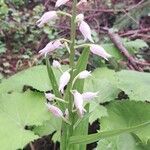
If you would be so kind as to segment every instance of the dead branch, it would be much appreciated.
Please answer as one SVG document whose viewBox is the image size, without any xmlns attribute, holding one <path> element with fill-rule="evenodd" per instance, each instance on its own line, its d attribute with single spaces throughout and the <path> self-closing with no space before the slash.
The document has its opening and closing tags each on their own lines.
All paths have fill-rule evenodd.
<svg viewBox="0 0 150 150">
<path fill-rule="evenodd" d="M 128 51 L 125 47 L 121 41 L 121 40 L 118 34 L 114 33 L 110 30 L 108 30 L 108 34 L 111 40 L 114 44 L 127 59 L 128 59 L 130 68 L 134 68 L 132 69 L 139 71 L 143 71 L 142 68 L 139 67 L 136 63 L 134 58 L 130 55 Z"/>
</svg>

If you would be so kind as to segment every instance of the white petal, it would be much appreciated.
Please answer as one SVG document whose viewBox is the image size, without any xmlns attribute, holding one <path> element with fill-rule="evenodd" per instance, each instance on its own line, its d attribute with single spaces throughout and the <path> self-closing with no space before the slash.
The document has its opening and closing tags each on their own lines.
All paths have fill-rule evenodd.
<svg viewBox="0 0 150 150">
<path fill-rule="evenodd" d="M 70 74 L 67 70 L 66 72 L 64 72 L 60 78 L 59 83 L 59 91 L 62 91 L 60 92 L 64 93 L 64 88 L 68 83 L 70 79 Z"/>
<path fill-rule="evenodd" d="M 57 60 L 53 60 L 52 66 L 55 68 L 61 68 L 61 65 Z"/>
<path fill-rule="evenodd" d="M 84 20 L 84 15 L 82 14 L 78 14 L 76 17 L 76 22 L 80 22 Z"/>
<path fill-rule="evenodd" d="M 86 92 L 82 94 L 82 99 L 83 97 L 84 101 L 89 101 L 94 98 L 97 97 L 98 93 L 99 92 Z"/>
<path fill-rule="evenodd" d="M 84 79 L 90 76 L 91 76 L 91 71 L 83 70 L 85 71 L 83 71 L 78 74 L 78 78 L 80 79 Z"/>
<path fill-rule="evenodd" d="M 76 90 L 73 90 L 72 93 L 74 97 L 74 103 L 78 113 L 80 117 L 83 117 L 84 111 L 86 111 L 83 106 L 83 98 L 81 94 Z"/>
<path fill-rule="evenodd" d="M 59 108 L 48 103 L 46 103 L 46 105 L 48 108 L 48 109 L 54 116 L 59 117 L 63 117 L 63 113 Z"/>
<path fill-rule="evenodd" d="M 51 20 L 53 20 L 57 19 L 58 16 L 57 15 L 56 11 L 50 11 L 45 13 L 44 13 L 42 17 L 36 22 L 38 25 L 38 27 L 43 27 L 43 25 L 47 23 Z"/>
<path fill-rule="evenodd" d="M 60 41 L 58 40 L 54 40 L 56 41 L 52 41 L 47 44 L 43 49 L 39 51 L 40 55 L 45 55 L 46 57 L 47 53 L 54 51 L 56 49 L 61 47 L 62 45 Z"/>
<path fill-rule="evenodd" d="M 65 4 L 70 0 L 57 0 L 56 5 L 55 3 L 55 7 L 60 7 L 60 6 Z"/>
<path fill-rule="evenodd" d="M 51 101 L 54 99 L 55 95 L 50 93 L 45 93 L 46 100 L 47 98 L 50 102 Z"/>
<path fill-rule="evenodd" d="M 111 57 L 111 55 L 106 52 L 102 46 L 94 44 L 91 44 L 90 46 L 90 50 L 92 53 L 102 57 L 107 60 L 109 60 L 107 59 Z"/>
<path fill-rule="evenodd" d="M 79 25 L 79 29 L 83 36 L 84 36 L 85 40 L 87 40 L 87 39 L 93 43 L 94 43 L 94 42 L 91 35 L 91 30 L 89 26 L 85 21 L 81 21 L 81 23 Z"/>
</svg>

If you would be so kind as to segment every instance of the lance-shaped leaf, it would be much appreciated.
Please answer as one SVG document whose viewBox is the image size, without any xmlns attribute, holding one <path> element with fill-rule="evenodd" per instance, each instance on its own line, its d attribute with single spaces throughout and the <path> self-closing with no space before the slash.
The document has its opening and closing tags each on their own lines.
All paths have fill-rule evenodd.
<svg viewBox="0 0 150 150">
<path fill-rule="evenodd" d="M 108 137 L 115 136 L 119 135 L 119 134 L 132 132 L 138 136 L 146 143 L 150 136 L 150 105 L 142 102 L 128 101 L 124 101 L 122 102 L 116 102 L 111 104 L 107 106 L 108 116 L 104 117 L 102 117 L 100 121 L 101 125 L 101 129 L 99 133 L 89 135 L 85 136 L 74 136 L 70 138 L 70 144 L 72 144 L 87 143 L 85 144 L 91 143 L 97 141 L 101 139 L 104 139 Z"/>
</svg>

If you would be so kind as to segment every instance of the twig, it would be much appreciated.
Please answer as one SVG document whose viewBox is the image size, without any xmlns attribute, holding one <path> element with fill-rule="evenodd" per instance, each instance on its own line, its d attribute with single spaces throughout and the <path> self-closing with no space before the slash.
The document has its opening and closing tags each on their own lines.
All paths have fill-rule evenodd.
<svg viewBox="0 0 150 150">
<path fill-rule="evenodd" d="M 32 142 L 29 143 L 31 150 L 35 150 L 34 145 L 33 146 Z"/>
<path fill-rule="evenodd" d="M 128 31 L 125 33 L 120 33 L 119 35 L 123 37 L 129 36 L 134 34 L 141 33 L 145 33 L 150 32 L 150 28 L 143 28 L 145 29 L 132 30 Z"/>
<path fill-rule="evenodd" d="M 121 40 L 118 34 L 114 33 L 110 30 L 108 28 L 108 34 L 111 40 L 114 44 L 127 59 L 128 59 L 130 68 L 133 68 L 134 70 L 143 71 L 142 68 L 138 67 L 138 65 L 136 63 L 134 58 L 130 55 L 128 51 L 125 47 L 121 41 Z"/>
</svg>

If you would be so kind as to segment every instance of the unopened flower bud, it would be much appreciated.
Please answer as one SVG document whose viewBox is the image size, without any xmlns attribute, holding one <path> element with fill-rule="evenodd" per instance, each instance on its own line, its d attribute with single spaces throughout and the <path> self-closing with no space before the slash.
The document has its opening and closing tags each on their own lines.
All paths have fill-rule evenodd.
<svg viewBox="0 0 150 150">
<path fill-rule="evenodd" d="M 61 68 L 61 65 L 57 60 L 53 60 L 52 66 L 55 68 Z"/>
<path fill-rule="evenodd" d="M 52 20 L 54 20 L 58 18 L 56 11 L 49 11 L 45 13 L 44 13 L 42 17 L 35 23 L 39 24 L 36 26 L 40 27 L 43 27 L 44 25 L 45 24 Z"/>
<path fill-rule="evenodd" d="M 49 111 L 55 116 L 61 118 L 63 118 L 63 113 L 59 108 L 48 103 L 46 103 L 46 107 L 47 106 Z"/>
<path fill-rule="evenodd" d="M 47 99 L 50 101 L 54 100 L 55 96 L 54 94 L 49 93 L 45 93 L 46 100 Z"/>
<path fill-rule="evenodd" d="M 78 14 L 76 17 L 76 22 L 80 23 L 80 22 L 84 20 L 84 15 L 82 14 Z"/>
<path fill-rule="evenodd" d="M 80 79 L 84 79 L 90 76 L 91 76 L 91 71 L 83 70 L 85 71 L 83 71 L 78 74 L 78 78 Z"/>
<path fill-rule="evenodd" d="M 86 112 L 86 111 L 83 106 L 83 98 L 81 94 L 76 90 L 73 90 L 72 93 L 74 97 L 74 104 L 77 110 L 78 115 L 81 117 L 83 117 L 84 112 Z"/>
<path fill-rule="evenodd" d="M 90 26 L 84 21 L 81 21 L 79 24 L 79 29 L 83 36 L 84 36 L 84 40 L 86 41 L 87 39 L 93 43 L 94 43 L 93 39 L 92 39 Z"/>
<path fill-rule="evenodd" d="M 99 92 L 86 92 L 82 94 L 82 99 L 83 97 L 84 101 L 89 101 L 94 98 L 97 97 L 98 93 Z"/>
<path fill-rule="evenodd" d="M 64 92 L 64 88 L 68 83 L 70 79 L 70 73 L 67 71 L 63 73 L 60 78 L 59 83 L 59 92 L 60 90 L 63 94 Z"/>
<path fill-rule="evenodd" d="M 55 6 L 56 8 L 61 6 L 62 5 L 66 4 L 69 0 L 57 0 Z"/>
<path fill-rule="evenodd" d="M 90 50 L 92 53 L 97 55 L 107 60 L 109 60 L 107 59 L 111 57 L 111 55 L 106 52 L 102 46 L 94 44 L 91 44 L 90 46 Z"/>
</svg>

